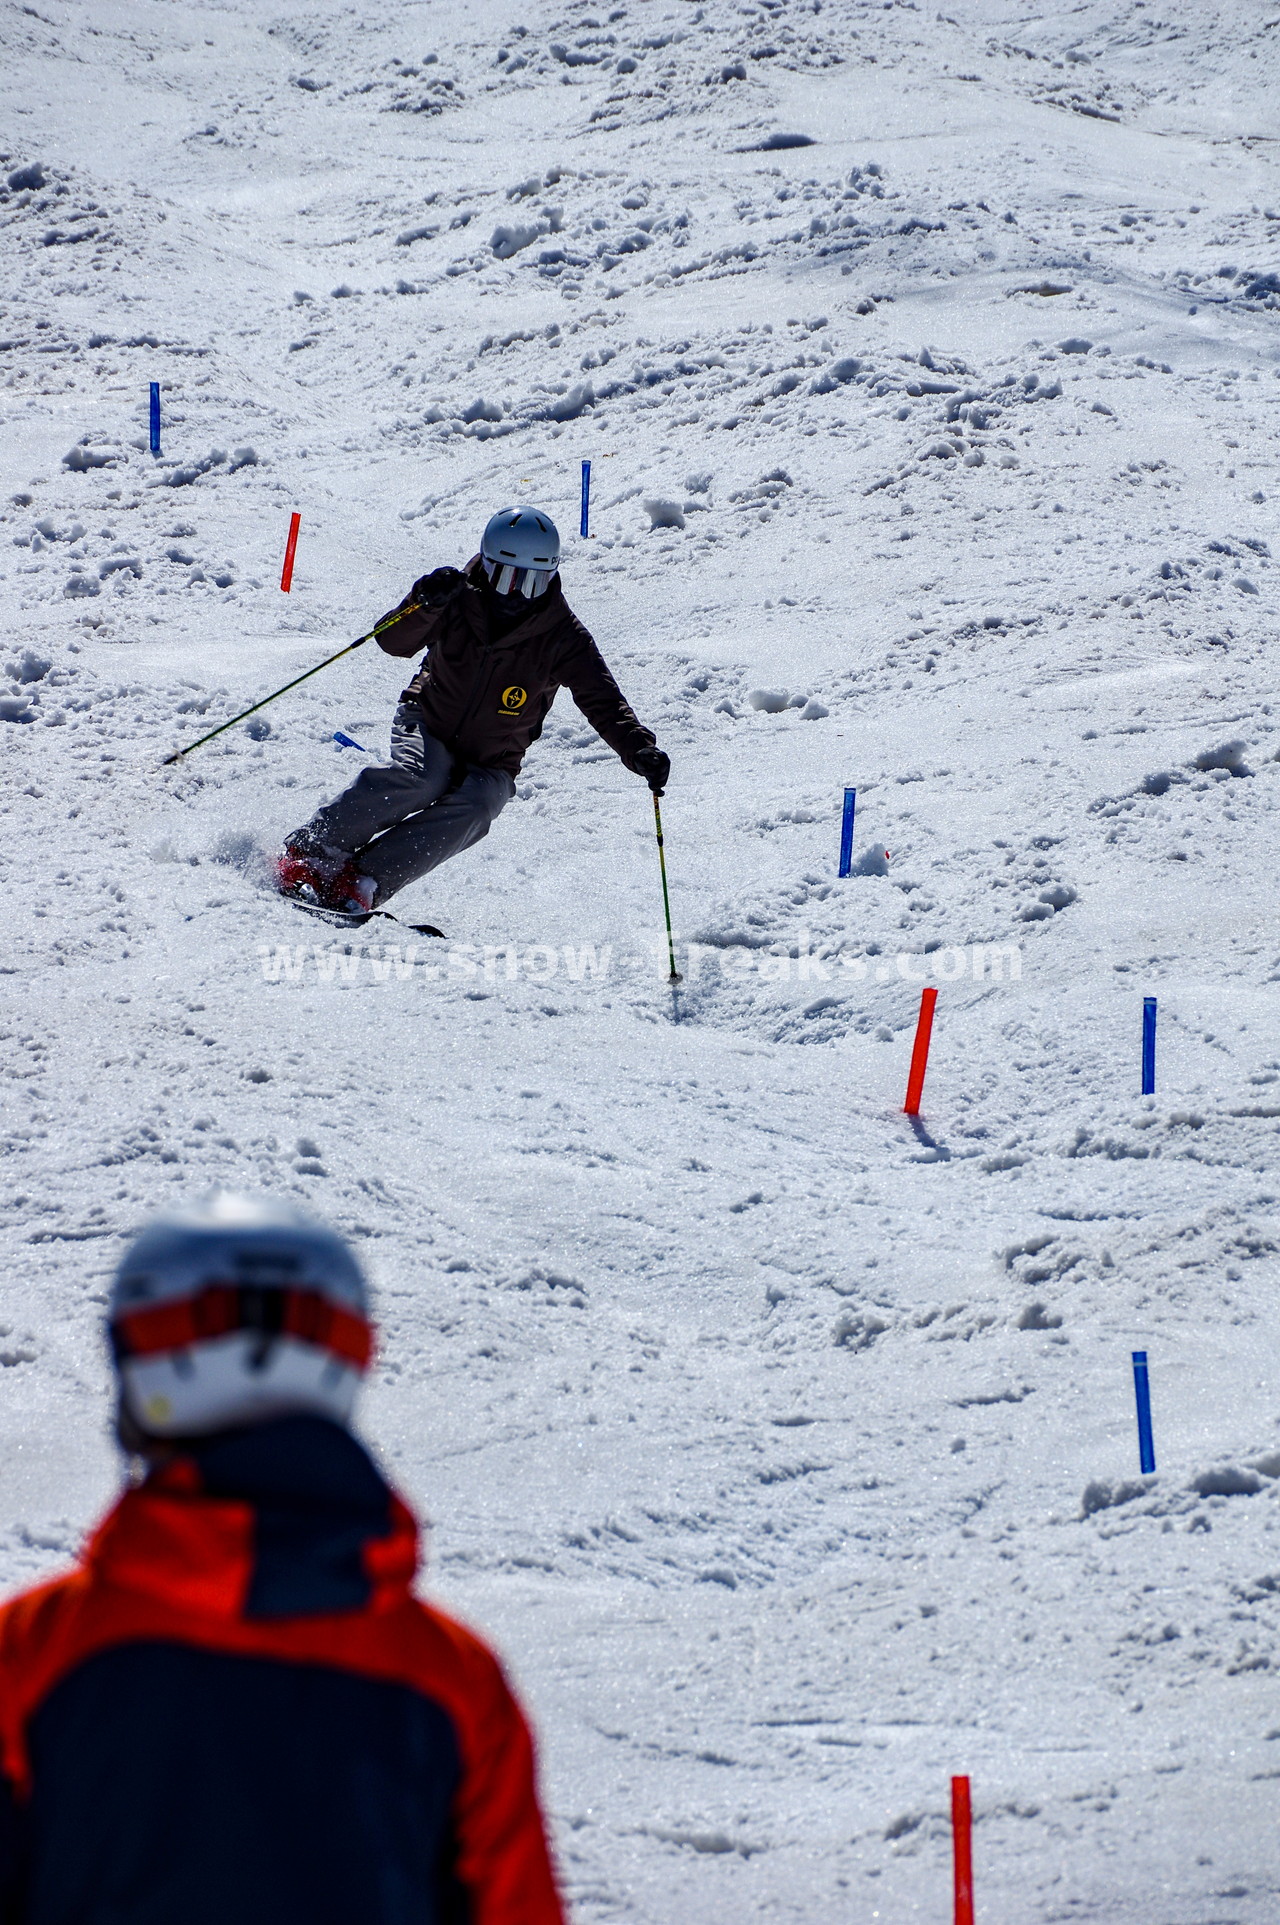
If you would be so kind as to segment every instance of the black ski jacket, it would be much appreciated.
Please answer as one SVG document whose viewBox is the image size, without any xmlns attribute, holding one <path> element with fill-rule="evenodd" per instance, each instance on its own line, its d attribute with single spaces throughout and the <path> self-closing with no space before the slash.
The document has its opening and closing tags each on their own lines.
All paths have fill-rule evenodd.
<svg viewBox="0 0 1280 1925">
<path fill-rule="evenodd" d="M 391 656 L 409 657 L 426 647 L 426 657 L 402 697 L 420 708 L 427 730 L 463 762 L 501 769 L 514 777 L 530 744 L 537 739 L 559 687 L 567 687 L 584 716 L 634 773 L 637 753 L 655 745 L 655 735 L 637 720 L 590 635 L 564 600 L 558 574 L 544 596 L 516 626 L 505 628 L 493 617 L 493 599 L 477 556 L 464 571 L 443 567 L 420 579 L 399 607 L 407 611 L 377 636 L 380 647 Z"/>
</svg>

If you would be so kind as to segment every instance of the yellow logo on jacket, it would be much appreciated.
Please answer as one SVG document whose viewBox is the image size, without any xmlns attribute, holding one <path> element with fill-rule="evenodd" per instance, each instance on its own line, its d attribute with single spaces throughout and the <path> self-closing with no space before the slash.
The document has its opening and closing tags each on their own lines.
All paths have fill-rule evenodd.
<svg viewBox="0 0 1280 1925">
<path fill-rule="evenodd" d="M 519 685 L 513 685 L 503 691 L 501 697 L 501 705 L 504 711 L 517 712 L 523 707 L 527 699 L 527 691 Z"/>
</svg>

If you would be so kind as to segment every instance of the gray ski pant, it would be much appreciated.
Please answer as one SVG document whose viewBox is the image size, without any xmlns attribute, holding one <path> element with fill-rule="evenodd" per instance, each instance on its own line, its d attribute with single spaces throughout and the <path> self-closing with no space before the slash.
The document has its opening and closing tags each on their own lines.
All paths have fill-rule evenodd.
<svg viewBox="0 0 1280 1925">
<path fill-rule="evenodd" d="M 401 704 L 393 718 L 389 765 L 366 766 L 343 793 L 319 810 L 307 827 L 328 846 L 351 853 L 360 872 L 376 879 L 380 905 L 410 883 L 480 840 L 515 793 L 515 782 L 505 771 L 467 764 L 462 781 L 452 789 L 454 762 L 449 750 L 425 729 L 420 711 L 412 704 Z"/>
</svg>

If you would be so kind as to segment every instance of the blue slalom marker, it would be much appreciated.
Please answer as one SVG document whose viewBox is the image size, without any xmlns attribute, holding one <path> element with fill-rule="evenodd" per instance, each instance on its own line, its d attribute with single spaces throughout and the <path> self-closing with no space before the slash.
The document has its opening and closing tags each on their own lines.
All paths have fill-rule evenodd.
<svg viewBox="0 0 1280 1925">
<path fill-rule="evenodd" d="M 339 753 L 343 749 L 349 747 L 364 752 L 363 746 L 347 735 L 339 731 L 335 731 L 332 738 L 338 748 Z"/>
<path fill-rule="evenodd" d="M 153 381 L 150 385 L 150 403 L 149 436 L 150 450 L 153 455 L 157 455 L 161 452 L 160 429 L 160 384 Z"/>
<path fill-rule="evenodd" d="M 591 464 L 590 460 L 583 460 L 581 464 L 581 495 L 580 536 L 585 539 L 589 534 L 589 516 Z"/>
<path fill-rule="evenodd" d="M 1140 1469 L 1143 1475 L 1154 1473 L 1156 1467 L 1153 1440 L 1148 1373 L 1147 1351 L 1136 1351 L 1132 1353 L 1139 1439 Z"/>
<path fill-rule="evenodd" d="M 854 827 L 856 803 L 856 788 L 845 788 L 844 796 L 838 877 L 846 878 L 851 874 Z"/>
<path fill-rule="evenodd" d="M 1143 1005 L 1142 1050 L 1142 1095 L 1155 1094 L 1155 1060 L 1157 1001 L 1156 997 L 1145 997 Z"/>
</svg>

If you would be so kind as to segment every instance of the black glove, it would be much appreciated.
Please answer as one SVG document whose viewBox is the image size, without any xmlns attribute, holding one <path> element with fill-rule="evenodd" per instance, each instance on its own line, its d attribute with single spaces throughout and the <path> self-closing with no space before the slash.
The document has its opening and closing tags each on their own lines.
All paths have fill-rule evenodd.
<svg viewBox="0 0 1280 1925">
<path fill-rule="evenodd" d="M 634 757 L 634 770 L 646 779 L 652 791 L 658 795 L 662 794 L 669 778 L 671 763 L 668 755 L 655 746 L 642 749 Z"/>
<path fill-rule="evenodd" d="M 433 608 L 442 606 L 454 596 L 465 581 L 463 572 L 451 567 L 441 567 L 416 581 L 412 591 L 412 598 L 420 607 Z"/>
</svg>

